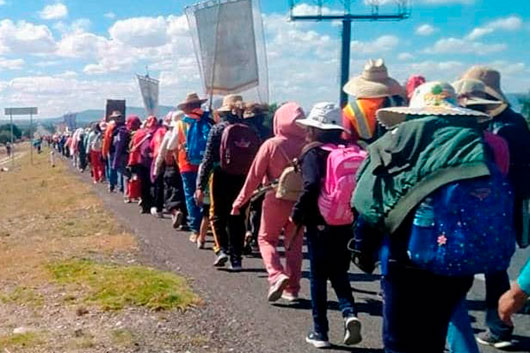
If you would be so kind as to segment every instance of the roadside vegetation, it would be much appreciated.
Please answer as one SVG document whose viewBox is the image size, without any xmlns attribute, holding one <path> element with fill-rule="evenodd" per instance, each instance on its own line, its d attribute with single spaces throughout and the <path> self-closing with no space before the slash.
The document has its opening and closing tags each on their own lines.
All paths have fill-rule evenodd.
<svg viewBox="0 0 530 353">
<path fill-rule="evenodd" d="M 66 163 L 58 163 L 55 168 L 49 167 L 46 153 L 35 156 L 34 164 L 30 165 L 29 156 L 21 157 L 16 169 L 0 174 L 0 197 L 2 204 L 0 215 L 0 325 L 0 352 L 99 352 L 164 351 L 168 347 L 180 347 L 184 351 L 191 347 L 208 345 L 210 339 L 181 333 L 176 325 L 183 321 L 187 311 L 202 306 L 201 300 L 191 289 L 186 279 L 173 273 L 161 271 L 141 264 L 141 255 L 134 236 L 125 229 L 105 210 L 101 201 L 91 190 L 91 186 L 69 172 Z M 210 351 L 219 351 L 210 346 Z"/>
</svg>

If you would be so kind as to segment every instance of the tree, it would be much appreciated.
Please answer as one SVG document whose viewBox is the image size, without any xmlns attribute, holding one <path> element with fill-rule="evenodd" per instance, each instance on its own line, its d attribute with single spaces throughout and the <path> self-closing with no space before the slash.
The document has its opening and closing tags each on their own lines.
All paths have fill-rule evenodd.
<svg viewBox="0 0 530 353">
<path fill-rule="evenodd" d="M 13 125 L 13 130 L 14 140 L 19 139 L 22 137 L 22 132 L 18 126 L 14 124 Z M 11 138 L 11 124 L 3 124 L 5 125 L 0 125 L 0 133 L 3 132 L 7 132 L 10 140 Z"/>
<path fill-rule="evenodd" d="M 10 132 L 4 131 L 0 131 L 0 145 L 5 144 L 11 141 L 11 136 Z"/>
</svg>

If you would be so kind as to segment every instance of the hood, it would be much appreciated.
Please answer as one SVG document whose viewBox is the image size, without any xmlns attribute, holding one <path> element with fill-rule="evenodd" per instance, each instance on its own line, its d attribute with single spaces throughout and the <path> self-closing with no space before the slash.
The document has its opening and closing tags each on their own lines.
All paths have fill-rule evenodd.
<svg viewBox="0 0 530 353">
<path fill-rule="evenodd" d="M 130 131 L 135 131 L 139 129 L 141 125 L 141 121 L 139 117 L 134 115 L 132 115 L 128 117 L 126 123 L 127 129 Z"/>
<path fill-rule="evenodd" d="M 281 106 L 276 112 L 274 116 L 274 136 L 290 137 L 301 138 L 305 138 L 306 134 L 305 129 L 296 124 L 296 120 L 306 118 L 302 108 L 298 104 L 293 102 L 289 102 Z"/>
</svg>

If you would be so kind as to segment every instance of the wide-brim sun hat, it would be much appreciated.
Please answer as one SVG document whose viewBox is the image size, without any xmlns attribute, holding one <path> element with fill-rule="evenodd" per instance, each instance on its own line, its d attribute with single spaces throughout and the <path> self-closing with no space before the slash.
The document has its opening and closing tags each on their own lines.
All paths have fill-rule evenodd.
<svg viewBox="0 0 530 353">
<path fill-rule="evenodd" d="M 208 100 L 205 98 L 200 98 L 198 94 L 194 92 L 190 93 L 188 93 L 184 101 L 183 101 L 177 105 L 177 109 L 181 109 L 186 106 L 192 104 L 202 104 L 206 102 Z"/>
<path fill-rule="evenodd" d="M 382 58 L 376 60 L 369 60 L 366 64 L 362 73 L 362 74 L 349 80 L 347 84 L 343 88 L 344 92 L 357 98 L 377 98 L 395 96 L 399 96 L 406 97 L 406 91 L 399 83 L 399 82 L 389 76 L 388 71 Z"/>
<path fill-rule="evenodd" d="M 240 95 L 230 94 L 224 97 L 223 100 L 221 107 L 216 110 L 219 112 L 231 112 L 236 105 L 242 103 L 244 98 Z"/>
<path fill-rule="evenodd" d="M 451 83 L 454 88 L 460 104 L 465 107 L 478 105 L 497 106 L 503 104 L 503 101 L 499 100 L 487 99 L 486 96 L 486 85 L 482 81 L 474 79 L 462 79 Z"/>
<path fill-rule="evenodd" d="M 342 120 L 342 111 L 339 106 L 333 103 L 329 102 L 316 103 L 305 119 L 296 120 L 296 124 L 306 127 L 311 127 L 323 130 L 337 130 L 348 131 L 343 127 Z"/>
<path fill-rule="evenodd" d="M 490 120 L 490 116 L 482 112 L 461 107 L 458 104 L 456 93 L 453 87 L 447 82 L 436 81 L 426 83 L 420 86 L 415 90 L 408 107 L 394 107 L 379 109 L 376 114 L 377 118 L 381 124 L 388 128 L 392 127 L 406 120 L 408 116 L 458 116 L 475 118 L 479 122 Z"/>
<path fill-rule="evenodd" d="M 502 101 L 506 103 L 508 100 L 502 91 L 500 81 L 501 77 L 499 71 L 493 69 L 485 66 L 472 66 L 462 77 L 462 79 L 472 79 L 482 81 L 485 85 L 485 92 L 490 96 L 494 98 Z"/>
</svg>

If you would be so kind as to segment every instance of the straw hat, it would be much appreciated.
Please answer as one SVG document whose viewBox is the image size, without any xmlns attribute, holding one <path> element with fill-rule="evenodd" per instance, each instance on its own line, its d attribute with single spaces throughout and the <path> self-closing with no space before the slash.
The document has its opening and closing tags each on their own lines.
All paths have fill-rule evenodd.
<svg viewBox="0 0 530 353">
<path fill-rule="evenodd" d="M 178 109 L 181 109 L 186 106 L 192 104 L 202 104 L 206 102 L 208 100 L 206 99 L 201 99 L 198 95 L 197 93 L 193 92 L 192 93 L 188 93 L 184 101 L 180 103 L 177 105 Z"/>
<path fill-rule="evenodd" d="M 378 110 L 376 114 L 379 121 L 386 127 L 392 127 L 406 120 L 408 115 L 421 116 L 435 115 L 442 116 L 467 116 L 476 118 L 480 122 L 486 121 L 491 118 L 488 114 L 473 110 L 459 107 L 455 90 L 449 83 L 443 82 L 435 81 L 426 83 L 416 88 L 410 102 L 409 107 L 396 107 L 386 108 Z"/>
<path fill-rule="evenodd" d="M 222 105 L 219 109 L 216 110 L 219 112 L 231 112 L 234 107 L 239 103 L 243 103 L 243 97 L 240 95 L 230 94 L 225 96 L 224 96 L 223 100 Z"/>
<path fill-rule="evenodd" d="M 473 79 L 463 79 L 457 81 L 451 84 L 455 90 L 459 101 L 464 107 L 478 105 L 501 105 L 503 102 L 499 100 L 486 99 L 486 85 L 481 81 Z"/>
<path fill-rule="evenodd" d="M 307 127 L 313 127 L 318 129 L 327 130 L 341 130 L 346 131 L 342 123 L 342 111 L 339 106 L 329 102 L 323 102 L 321 103 L 317 103 L 312 109 L 308 116 L 304 119 L 296 120 L 297 124 Z"/>
<path fill-rule="evenodd" d="M 500 73 L 497 71 L 491 68 L 483 66 L 472 66 L 462 77 L 462 79 L 472 79 L 482 81 L 485 85 L 485 92 L 489 95 L 503 102 L 508 102 L 507 98 L 503 93 L 500 86 Z"/>
<path fill-rule="evenodd" d="M 257 103 L 249 103 L 245 105 L 243 116 L 244 119 L 248 119 L 263 115 L 268 111 L 267 107 L 261 104 Z"/>
<path fill-rule="evenodd" d="M 383 59 L 372 60 L 370 59 L 366 64 L 361 75 L 353 78 L 344 86 L 343 91 L 357 98 L 377 98 L 398 95 L 406 98 L 406 93 L 403 87 L 395 80 L 389 77 L 387 68 L 384 63 Z"/>
<path fill-rule="evenodd" d="M 117 111 L 113 111 L 109 117 L 109 119 L 118 119 L 123 117 L 122 113 L 121 112 L 116 110 Z"/>
</svg>

